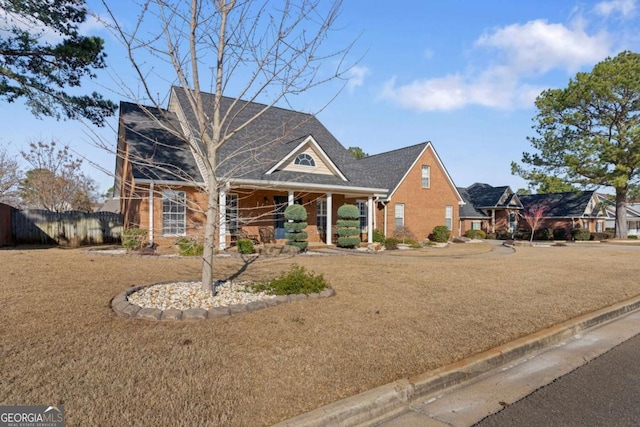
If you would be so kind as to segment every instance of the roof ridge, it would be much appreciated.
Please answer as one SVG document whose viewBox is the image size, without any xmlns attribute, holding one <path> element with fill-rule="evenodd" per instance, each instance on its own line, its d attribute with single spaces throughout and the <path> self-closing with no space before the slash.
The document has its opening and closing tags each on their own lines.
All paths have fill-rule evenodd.
<svg viewBox="0 0 640 427">
<path fill-rule="evenodd" d="M 254 105 L 277 109 L 293 113 L 310 116 L 316 118 L 315 114 L 303 112 L 289 108 L 286 108 L 275 105 L 269 105 L 261 102 L 251 101 L 240 98 L 233 97 L 222 95 L 222 98 L 231 101 L 237 100 L 243 102 Z M 201 91 L 201 95 L 202 94 L 209 96 L 213 96 L 216 94 L 211 92 Z M 172 85 L 171 88 L 172 89 L 176 88 L 184 91 L 186 89 L 180 86 Z M 188 90 L 193 90 L 189 88 Z"/>
<path fill-rule="evenodd" d="M 395 152 L 402 151 L 418 147 L 423 145 L 425 146 L 431 143 L 431 141 L 426 141 L 424 142 L 405 147 L 403 147 L 388 151 L 367 156 L 360 159 L 357 159 L 358 161 L 368 159 L 383 155 L 387 155 Z"/>
</svg>

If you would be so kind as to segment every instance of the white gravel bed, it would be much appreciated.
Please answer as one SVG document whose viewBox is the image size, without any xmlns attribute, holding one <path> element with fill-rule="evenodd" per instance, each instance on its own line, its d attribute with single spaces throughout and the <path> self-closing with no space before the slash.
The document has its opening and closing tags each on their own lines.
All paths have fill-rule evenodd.
<svg viewBox="0 0 640 427">
<path fill-rule="evenodd" d="M 247 286 L 247 282 L 217 282 L 215 286 L 216 292 L 215 296 L 202 290 L 200 282 L 178 282 L 148 286 L 129 295 L 128 298 L 129 302 L 143 308 L 157 308 L 161 310 L 166 310 L 172 308 L 180 310 L 186 310 L 192 308 L 198 308 L 209 309 L 220 306 L 228 306 L 236 304 L 246 304 L 250 302 L 274 298 L 275 296 L 260 292 L 254 292 Z"/>
</svg>

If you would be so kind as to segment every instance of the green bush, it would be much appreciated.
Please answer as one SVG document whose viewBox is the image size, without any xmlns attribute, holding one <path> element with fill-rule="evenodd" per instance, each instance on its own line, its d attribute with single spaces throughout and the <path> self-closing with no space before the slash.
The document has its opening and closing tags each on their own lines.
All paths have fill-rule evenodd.
<svg viewBox="0 0 640 427">
<path fill-rule="evenodd" d="M 487 239 L 495 240 L 497 237 L 495 233 L 487 233 L 486 238 Z"/>
<path fill-rule="evenodd" d="M 298 204 L 288 205 L 284 212 L 285 219 L 290 220 L 296 222 L 301 222 L 307 220 L 307 212 L 305 207 Z"/>
<path fill-rule="evenodd" d="M 199 243 L 198 239 L 183 237 L 173 243 L 179 247 L 179 256 L 202 256 L 203 252 L 203 244 Z"/>
<path fill-rule="evenodd" d="M 285 223 L 285 230 L 286 228 L 285 238 L 287 238 L 287 245 L 298 247 L 304 252 L 308 246 L 308 233 L 304 231 L 308 225 L 306 221 L 307 217 L 307 212 L 304 206 L 295 204 L 294 205 L 290 205 L 285 209 L 284 216 L 289 222 Z"/>
<path fill-rule="evenodd" d="M 147 237 L 147 231 L 142 229 L 136 228 L 127 228 L 122 231 L 121 242 L 122 240 L 122 246 L 128 251 L 135 251 L 140 250 L 146 241 Z"/>
<path fill-rule="evenodd" d="M 338 218 L 343 219 L 358 219 L 359 221 L 360 213 L 358 208 L 356 205 L 344 204 L 337 209 Z"/>
<path fill-rule="evenodd" d="M 387 250 L 394 250 L 398 249 L 398 245 L 399 241 L 396 239 L 392 237 L 388 237 L 390 238 L 386 238 L 384 242 L 384 245 Z"/>
<path fill-rule="evenodd" d="M 450 232 L 446 226 L 435 226 L 431 234 L 429 236 L 429 240 L 440 243 L 444 243 L 449 241 L 450 236 Z"/>
<path fill-rule="evenodd" d="M 464 234 L 465 237 L 472 239 L 483 239 L 487 238 L 487 233 L 482 230 L 478 229 L 476 230 L 467 230 Z"/>
<path fill-rule="evenodd" d="M 628 235 L 627 237 L 628 239 L 632 239 L 634 240 L 638 239 L 638 236 L 636 235 Z"/>
<path fill-rule="evenodd" d="M 281 295 L 302 294 L 317 293 L 329 287 L 322 274 L 318 275 L 306 271 L 304 267 L 292 264 L 289 271 L 281 273 L 281 275 L 271 281 L 255 284 L 253 287 L 255 291 L 268 293 L 274 295 Z"/>
<path fill-rule="evenodd" d="M 564 228 L 557 228 L 553 230 L 554 241 L 555 240 L 566 240 L 567 238 L 567 230 Z"/>
<path fill-rule="evenodd" d="M 553 240 L 554 238 L 553 230 L 549 228 L 543 228 L 536 230 L 534 233 L 534 239 L 542 241 Z"/>
<path fill-rule="evenodd" d="M 249 239 L 239 239 L 237 242 L 237 247 L 238 253 L 243 254 L 253 254 L 254 252 L 254 246 L 253 242 Z"/>
<path fill-rule="evenodd" d="M 590 234 L 589 230 L 580 228 L 576 228 L 571 231 L 571 234 L 574 240 L 579 241 L 588 241 L 590 238 L 591 232 Z"/>
<path fill-rule="evenodd" d="M 336 222 L 337 230 L 339 237 L 337 242 L 339 247 L 352 248 L 357 246 L 361 243 L 360 236 L 360 229 L 359 214 L 360 216 L 358 206 L 346 204 L 339 207 L 337 212 L 338 214 L 338 221 Z"/>
<path fill-rule="evenodd" d="M 377 229 L 374 229 L 373 232 L 373 242 L 383 244 L 385 239 L 385 236 L 383 232 Z"/>
</svg>

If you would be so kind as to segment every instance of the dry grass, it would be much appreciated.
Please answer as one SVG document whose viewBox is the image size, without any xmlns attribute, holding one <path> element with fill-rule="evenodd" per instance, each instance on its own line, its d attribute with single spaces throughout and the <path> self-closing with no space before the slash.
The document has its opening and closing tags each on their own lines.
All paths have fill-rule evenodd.
<svg viewBox="0 0 640 427">
<path fill-rule="evenodd" d="M 237 317 L 190 323 L 158 323 L 120 319 L 110 311 L 110 298 L 129 286 L 156 281 L 199 277 L 198 259 L 167 259 L 99 256 L 80 250 L 48 249 L 0 250 L 0 404 L 65 404 L 68 426 L 199 425 L 264 426 L 408 375 L 419 374 L 570 318 L 640 294 L 638 249 L 595 246 L 581 247 L 521 248 L 511 256 L 492 256 L 485 245 L 457 245 L 446 251 L 428 250 L 395 255 L 300 257 L 292 259 L 261 259 L 247 266 L 242 278 L 267 278 L 287 269 L 292 261 L 325 275 L 338 294 L 332 298 L 300 301 Z M 218 265 L 221 279 L 236 272 L 242 267 L 240 258 L 221 260 Z"/>
</svg>

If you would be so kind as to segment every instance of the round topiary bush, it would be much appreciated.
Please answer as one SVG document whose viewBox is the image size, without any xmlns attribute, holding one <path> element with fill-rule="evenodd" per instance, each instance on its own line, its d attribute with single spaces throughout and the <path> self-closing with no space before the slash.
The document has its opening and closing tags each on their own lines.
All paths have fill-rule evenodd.
<svg viewBox="0 0 640 427">
<path fill-rule="evenodd" d="M 285 209 L 284 216 L 288 221 L 285 225 L 286 232 L 285 233 L 285 237 L 287 240 L 287 245 L 298 247 L 304 252 L 308 246 L 308 234 L 304 231 L 308 225 L 306 221 L 307 217 L 307 212 L 303 205 L 292 204 Z"/>
<path fill-rule="evenodd" d="M 432 242 L 443 243 L 448 242 L 448 241 L 450 237 L 450 232 L 446 226 L 435 226 L 432 232 L 429 236 L 429 240 L 434 241 Z"/>
<path fill-rule="evenodd" d="M 359 220 L 360 214 L 358 206 L 346 204 L 338 208 L 337 214 L 339 219 L 336 223 L 338 235 L 338 246 L 348 248 L 352 248 L 357 246 L 361 243 L 360 236 L 360 222 Z"/>
<path fill-rule="evenodd" d="M 591 233 L 586 229 L 577 228 L 572 230 L 571 234 L 574 240 L 579 241 L 588 241 L 590 238 Z"/>
</svg>

